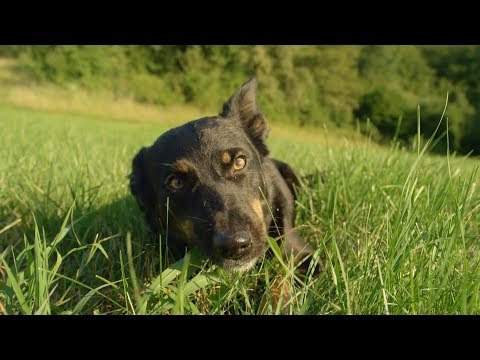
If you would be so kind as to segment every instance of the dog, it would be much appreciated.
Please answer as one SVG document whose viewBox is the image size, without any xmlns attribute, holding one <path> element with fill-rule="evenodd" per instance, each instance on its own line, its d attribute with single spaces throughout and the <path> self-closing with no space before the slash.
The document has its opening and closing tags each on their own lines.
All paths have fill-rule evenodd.
<svg viewBox="0 0 480 360">
<path fill-rule="evenodd" d="M 197 119 L 165 132 L 149 147 L 144 147 L 134 156 L 130 177 L 130 189 L 144 215 L 153 234 L 162 236 L 167 242 L 166 246 L 175 258 L 181 258 L 187 249 L 198 246 L 208 258 L 225 269 L 231 271 L 244 271 L 253 267 L 267 247 L 267 235 L 274 237 L 282 236 L 284 253 L 299 260 L 313 252 L 312 246 L 296 233 L 294 226 L 294 215 L 295 187 L 299 187 L 299 181 L 292 168 L 284 162 L 271 158 L 265 141 L 270 131 L 265 118 L 259 109 L 256 101 L 257 81 L 255 77 L 242 85 L 224 105 L 220 115 Z"/>
</svg>

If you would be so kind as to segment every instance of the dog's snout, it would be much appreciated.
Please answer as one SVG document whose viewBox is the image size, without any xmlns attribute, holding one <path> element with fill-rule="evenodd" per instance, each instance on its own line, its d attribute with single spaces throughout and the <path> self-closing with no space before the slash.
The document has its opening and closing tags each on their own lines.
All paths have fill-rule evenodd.
<svg viewBox="0 0 480 360">
<path fill-rule="evenodd" d="M 214 248 L 222 257 L 230 259 L 239 259 L 248 254 L 252 247 L 252 242 L 251 238 L 247 232 L 240 232 L 233 234 L 228 234 L 222 233 L 214 235 L 213 240 Z"/>
<path fill-rule="evenodd" d="M 224 212 L 225 210 L 225 202 L 221 198 L 218 193 L 212 193 L 211 190 L 204 190 L 203 192 L 199 192 L 199 197 L 204 200 L 202 200 L 203 207 L 207 209 L 212 212 Z"/>
</svg>

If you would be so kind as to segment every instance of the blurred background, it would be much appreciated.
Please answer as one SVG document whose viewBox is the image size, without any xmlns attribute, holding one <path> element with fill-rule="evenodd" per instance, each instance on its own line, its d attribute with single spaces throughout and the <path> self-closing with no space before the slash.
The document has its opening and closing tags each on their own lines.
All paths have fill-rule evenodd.
<svg viewBox="0 0 480 360">
<path fill-rule="evenodd" d="M 379 143 L 389 143 L 393 139 L 409 147 L 417 138 L 417 119 L 420 115 L 422 139 L 430 138 L 441 120 L 448 94 L 448 104 L 444 120 L 435 136 L 438 141 L 434 151 L 445 153 L 447 142 L 446 132 L 448 120 L 450 150 L 463 154 L 480 154 L 480 46 L 178 46 L 148 45 L 135 46 L 29 46 L 5 45 L 0 47 L 0 104 L 85 114 L 112 119 L 171 123 L 219 113 L 222 104 L 238 86 L 255 74 L 259 79 L 259 105 L 271 122 L 305 128 L 316 128 L 347 133 L 365 133 Z"/>
</svg>

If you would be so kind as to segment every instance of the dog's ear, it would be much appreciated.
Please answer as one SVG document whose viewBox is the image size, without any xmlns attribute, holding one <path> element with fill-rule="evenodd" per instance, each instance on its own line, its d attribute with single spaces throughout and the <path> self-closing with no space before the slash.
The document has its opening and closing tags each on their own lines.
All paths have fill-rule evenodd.
<svg viewBox="0 0 480 360">
<path fill-rule="evenodd" d="M 259 111 L 256 98 L 257 82 L 255 76 L 241 86 L 223 106 L 223 110 L 220 116 L 225 117 L 236 117 L 241 121 L 242 125 L 255 144 L 264 155 L 268 155 L 268 151 L 264 143 L 264 142 L 268 135 L 269 129 L 263 114 Z"/>
<path fill-rule="evenodd" d="M 154 195 L 152 187 L 148 179 L 147 173 L 146 162 L 147 148 L 143 147 L 135 156 L 132 162 L 132 172 L 129 176 L 130 184 L 129 182 L 131 192 L 135 197 L 140 210 L 144 212 L 151 229 L 154 231 L 158 231 L 159 223 L 157 213 L 154 201 Z"/>
</svg>

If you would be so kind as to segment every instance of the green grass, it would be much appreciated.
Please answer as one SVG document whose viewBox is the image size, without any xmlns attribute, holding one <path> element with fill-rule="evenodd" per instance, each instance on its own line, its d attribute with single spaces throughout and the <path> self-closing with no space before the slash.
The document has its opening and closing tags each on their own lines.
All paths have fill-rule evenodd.
<svg viewBox="0 0 480 360">
<path fill-rule="evenodd" d="M 414 149 L 382 148 L 365 141 L 350 141 L 331 134 L 312 134 L 304 144 L 293 132 L 272 129 L 269 142 L 273 155 L 292 164 L 301 176 L 304 188 L 299 195 L 296 220 L 301 233 L 318 247 L 315 254 L 324 262 L 324 270 L 319 277 L 295 275 L 291 264 L 283 262 L 276 242 L 270 239 L 270 247 L 275 256 L 265 259 L 244 274 L 231 274 L 203 262 L 200 254 L 194 250 L 177 263 L 169 264 L 150 240 L 142 216 L 129 192 L 127 178 L 132 158 L 141 146 L 149 144 L 167 128 L 159 124 L 96 120 L 87 117 L 1 106 L 0 111 L 0 314 L 256 314 L 260 313 L 331 314 L 480 314 L 480 254 L 478 241 L 480 237 L 480 197 L 475 189 L 479 180 L 478 159 L 432 156 Z M 275 307 L 275 291 L 289 292 L 287 300 Z"/>
</svg>

